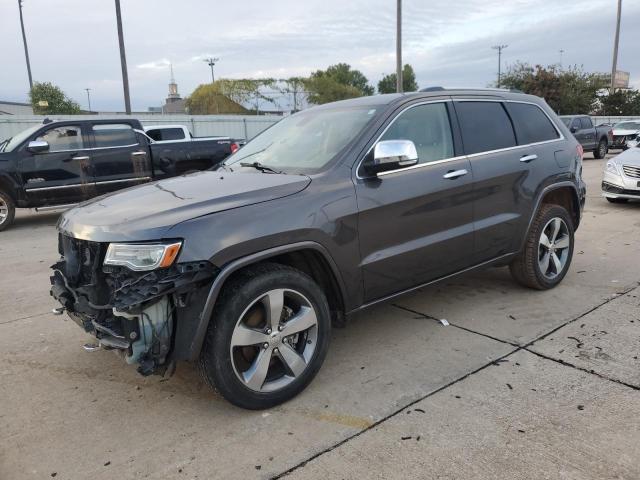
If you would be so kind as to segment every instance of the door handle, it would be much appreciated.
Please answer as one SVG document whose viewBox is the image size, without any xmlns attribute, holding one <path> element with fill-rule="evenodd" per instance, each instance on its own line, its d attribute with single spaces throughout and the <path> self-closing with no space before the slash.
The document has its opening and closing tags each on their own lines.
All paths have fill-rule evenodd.
<svg viewBox="0 0 640 480">
<path fill-rule="evenodd" d="M 63 162 L 69 162 L 73 160 L 82 161 L 87 161 L 91 158 L 88 156 L 72 156 L 74 157 L 69 157 L 63 160 Z"/>
<path fill-rule="evenodd" d="M 146 152 L 142 151 L 135 151 L 137 152 L 132 152 L 131 156 L 146 156 Z"/>
<path fill-rule="evenodd" d="M 527 163 L 537 159 L 538 158 L 536 154 L 530 154 L 532 155 L 527 155 L 523 156 L 520 158 L 520 162 Z"/>
<path fill-rule="evenodd" d="M 469 172 L 465 169 L 460 169 L 462 170 L 457 170 L 448 172 L 442 176 L 445 179 L 455 179 L 463 176 L 467 174 Z"/>
</svg>

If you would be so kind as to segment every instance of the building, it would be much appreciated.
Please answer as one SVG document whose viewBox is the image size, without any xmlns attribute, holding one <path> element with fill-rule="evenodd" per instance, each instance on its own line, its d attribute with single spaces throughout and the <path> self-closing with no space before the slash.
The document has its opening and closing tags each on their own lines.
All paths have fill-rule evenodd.
<svg viewBox="0 0 640 480">
<path fill-rule="evenodd" d="M 170 66 L 171 76 L 169 86 L 169 90 L 168 95 L 166 99 L 165 104 L 162 108 L 162 113 L 171 114 L 182 114 L 187 113 L 186 103 L 186 99 L 183 99 L 178 92 L 178 87 L 174 77 L 173 68 L 171 64 Z"/>
<path fill-rule="evenodd" d="M 24 103 L 5 101 L 0 100 L 0 115 L 34 115 L 32 105 L 28 103 Z"/>
</svg>

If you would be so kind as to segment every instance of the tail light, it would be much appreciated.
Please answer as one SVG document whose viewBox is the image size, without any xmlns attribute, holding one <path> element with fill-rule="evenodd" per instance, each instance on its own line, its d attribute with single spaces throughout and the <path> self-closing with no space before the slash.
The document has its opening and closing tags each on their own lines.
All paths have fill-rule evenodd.
<svg viewBox="0 0 640 480">
<path fill-rule="evenodd" d="M 230 145 L 230 149 L 232 154 L 238 151 L 239 149 L 239 145 L 237 143 L 233 142 Z"/>
<path fill-rule="evenodd" d="M 576 147 L 577 154 L 578 156 L 581 160 L 583 159 L 584 151 L 584 150 L 581 144 L 578 144 Z"/>
</svg>

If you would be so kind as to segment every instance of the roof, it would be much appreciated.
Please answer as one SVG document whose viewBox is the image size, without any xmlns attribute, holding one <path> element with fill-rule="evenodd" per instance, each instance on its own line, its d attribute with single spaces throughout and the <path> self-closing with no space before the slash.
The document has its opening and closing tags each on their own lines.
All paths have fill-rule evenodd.
<svg viewBox="0 0 640 480">
<path fill-rule="evenodd" d="M 29 107 L 33 106 L 29 103 L 15 102 L 10 101 L 6 101 L 0 100 L 0 105 L 9 105 L 22 106 Z"/>
</svg>

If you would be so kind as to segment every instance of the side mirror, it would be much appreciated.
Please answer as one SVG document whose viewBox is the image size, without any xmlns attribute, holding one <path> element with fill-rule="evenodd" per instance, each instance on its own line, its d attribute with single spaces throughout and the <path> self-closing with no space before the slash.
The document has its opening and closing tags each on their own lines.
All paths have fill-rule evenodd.
<svg viewBox="0 0 640 480">
<path fill-rule="evenodd" d="M 30 141 L 27 147 L 27 150 L 32 153 L 43 153 L 48 152 L 50 147 L 49 146 L 48 142 L 44 141 L 34 140 L 36 141 Z"/>
<path fill-rule="evenodd" d="M 574 126 L 573 125 L 570 129 L 571 134 L 572 133 L 576 133 L 578 130 L 578 128 Z"/>
<path fill-rule="evenodd" d="M 371 174 L 377 174 L 381 172 L 409 167 L 418 163 L 418 157 L 416 148 L 413 142 L 409 140 L 388 140 L 378 142 L 363 164 L 364 169 Z"/>
</svg>

